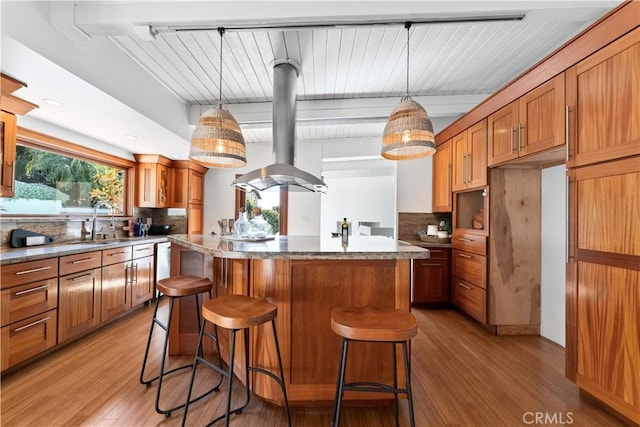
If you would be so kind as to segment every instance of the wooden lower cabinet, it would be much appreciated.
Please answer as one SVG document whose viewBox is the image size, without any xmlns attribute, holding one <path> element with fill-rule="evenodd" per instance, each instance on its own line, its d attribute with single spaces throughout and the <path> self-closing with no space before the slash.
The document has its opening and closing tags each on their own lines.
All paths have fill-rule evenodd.
<svg viewBox="0 0 640 427">
<path fill-rule="evenodd" d="M 486 290 L 472 284 L 454 276 L 452 286 L 452 301 L 456 306 L 483 324 L 487 323 L 487 311 Z"/>
<path fill-rule="evenodd" d="M 132 270 L 131 289 L 132 307 L 137 306 L 153 298 L 155 288 L 154 285 L 154 256 L 149 256 L 143 258 L 132 260 Z"/>
<path fill-rule="evenodd" d="M 57 310 L 54 309 L 28 318 L 4 327 L 1 329 L 1 369 L 4 371 L 53 347 L 56 345 L 57 325 Z"/>
<path fill-rule="evenodd" d="M 417 259 L 413 261 L 413 269 L 412 304 L 445 304 L 450 302 L 450 257 L 451 249 L 447 248 L 433 248 L 429 247 L 430 255 L 430 259 Z"/>
<path fill-rule="evenodd" d="M 125 262 L 102 267 L 101 313 L 101 322 L 106 322 L 114 319 L 125 313 L 132 307 L 131 294 L 131 279 L 133 274 L 130 262 Z"/>
<path fill-rule="evenodd" d="M 59 278 L 59 307 L 58 342 L 61 343 L 71 338 L 79 336 L 96 327 L 100 324 L 101 288 L 101 268 L 91 269 Z"/>
</svg>

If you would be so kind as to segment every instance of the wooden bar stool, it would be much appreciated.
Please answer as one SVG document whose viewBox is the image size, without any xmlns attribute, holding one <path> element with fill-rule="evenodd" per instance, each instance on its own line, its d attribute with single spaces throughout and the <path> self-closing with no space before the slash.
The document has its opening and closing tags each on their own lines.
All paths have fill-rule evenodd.
<svg viewBox="0 0 640 427">
<path fill-rule="evenodd" d="M 359 307 L 355 308 L 333 308 L 331 315 L 331 326 L 333 331 L 343 338 L 343 342 L 334 408 L 333 427 L 338 427 L 343 396 L 345 391 L 375 392 L 394 393 L 394 406 L 396 425 L 399 426 L 398 409 L 398 394 L 403 393 L 407 394 L 410 422 L 411 427 L 415 426 L 410 378 L 411 377 L 410 362 L 407 349 L 407 342 L 417 334 L 417 320 L 411 312 L 397 309 L 384 309 L 373 307 Z M 383 342 L 392 344 L 394 381 L 393 386 L 381 383 L 369 382 L 345 383 L 345 374 L 349 341 Z M 399 389 L 397 381 L 396 344 L 402 345 L 405 366 L 406 380 L 406 388 Z"/>
<path fill-rule="evenodd" d="M 182 425 L 185 425 L 196 369 L 196 363 L 202 362 L 227 378 L 229 385 L 225 413 L 212 420 L 208 425 L 212 425 L 225 418 L 226 426 L 229 426 L 231 413 L 240 414 L 248 406 L 250 397 L 249 382 L 249 371 L 263 373 L 275 380 L 282 389 L 289 426 L 291 426 L 291 421 L 287 396 L 284 380 L 283 368 L 276 329 L 275 320 L 277 313 L 277 307 L 262 298 L 257 298 L 241 295 L 228 295 L 206 301 L 202 306 L 202 314 L 204 321 L 201 327 L 198 348 L 192 371 L 192 375 L 183 416 Z M 279 377 L 267 370 L 249 366 L 249 328 L 263 324 L 271 321 L 279 367 Z M 230 348 L 230 356 L 228 362 L 228 371 L 207 361 L 201 351 L 203 334 L 207 321 L 231 331 Z M 243 331 L 244 345 L 246 400 L 241 406 L 231 410 L 231 401 L 233 380 L 234 376 L 233 369 L 235 353 L 236 333 L 241 330 Z"/>
<path fill-rule="evenodd" d="M 200 328 L 201 322 L 199 313 L 200 309 L 199 294 L 207 292 L 212 299 L 212 281 L 206 278 L 186 276 L 175 276 L 159 280 L 157 283 L 157 290 L 169 298 L 169 310 L 167 324 L 163 324 L 158 318 L 158 310 L 160 298 L 157 299 L 149 334 L 140 376 L 140 383 L 149 387 L 154 381 L 158 380 L 158 388 L 156 393 L 155 408 L 157 412 L 165 415 L 170 416 L 172 412 L 183 407 L 184 403 L 168 409 L 164 409 L 160 408 L 160 401 L 163 378 L 167 375 L 180 370 L 188 368 L 192 368 L 193 364 L 189 364 L 177 367 L 165 372 L 165 366 L 169 334 L 173 311 L 174 299 L 191 296 L 195 296 L 196 305 L 194 314 L 197 318 L 198 327 Z M 164 330 L 165 334 L 159 374 L 151 379 L 145 379 L 145 373 L 147 366 L 147 361 L 155 324 Z M 196 401 L 217 390 L 222 381 L 222 377 L 219 383 L 211 389 L 193 400 Z M 221 364 L 219 346 L 217 346 L 218 356 Z M 213 338 L 217 343 L 217 332 Z"/>
</svg>

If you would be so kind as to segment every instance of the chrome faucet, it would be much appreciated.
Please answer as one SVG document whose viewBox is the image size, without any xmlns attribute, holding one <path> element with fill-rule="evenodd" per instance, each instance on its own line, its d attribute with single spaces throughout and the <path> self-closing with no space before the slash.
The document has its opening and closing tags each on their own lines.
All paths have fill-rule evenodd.
<svg viewBox="0 0 640 427">
<path fill-rule="evenodd" d="M 109 228 L 115 236 L 115 229 L 114 210 L 112 206 L 108 203 L 104 201 L 98 201 L 94 207 L 93 216 L 92 240 L 97 240 L 97 235 L 100 234 L 105 235 L 101 232 L 104 228 L 101 228 L 100 233 L 96 233 L 97 221 L 97 212 L 99 208 L 103 206 L 109 208 L 111 211 L 111 216 Z"/>
</svg>

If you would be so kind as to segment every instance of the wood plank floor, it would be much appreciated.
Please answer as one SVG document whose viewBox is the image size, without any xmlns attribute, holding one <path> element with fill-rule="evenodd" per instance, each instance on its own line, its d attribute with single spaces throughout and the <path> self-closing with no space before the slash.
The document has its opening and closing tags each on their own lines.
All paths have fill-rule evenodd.
<svg viewBox="0 0 640 427">
<path fill-rule="evenodd" d="M 419 320 L 419 333 L 412 343 L 414 399 L 416 426 L 514 426 L 523 425 L 620 426 L 624 424 L 588 400 L 581 399 L 577 387 L 563 377 L 564 352 L 562 348 L 540 337 L 492 337 L 455 310 L 414 310 Z M 181 410 L 167 418 L 154 412 L 155 386 L 148 388 L 138 383 L 138 378 L 152 312 L 151 307 L 146 307 L 18 371 L 3 376 L 1 386 L 1 426 L 180 426 L 182 415 Z M 245 413 L 232 419 L 232 426 L 286 426 L 285 410 L 254 397 Z M 346 407 L 340 425 L 356 427 L 393 426 L 393 407 L 364 408 Z M 191 406 L 187 426 L 203 425 L 222 411 L 224 398 L 219 394 Z M 291 408 L 294 426 L 331 426 L 331 407 L 303 408 Z M 165 381 L 168 405 L 183 401 L 187 373 Z M 213 375 L 203 368 L 196 390 L 204 390 L 207 380 L 213 381 Z M 401 425 L 408 425 L 406 401 L 401 401 Z M 159 339 L 152 362 L 159 366 Z M 544 418 L 535 423 L 536 413 L 542 413 Z M 171 362 L 191 362 L 190 357 Z"/>
</svg>

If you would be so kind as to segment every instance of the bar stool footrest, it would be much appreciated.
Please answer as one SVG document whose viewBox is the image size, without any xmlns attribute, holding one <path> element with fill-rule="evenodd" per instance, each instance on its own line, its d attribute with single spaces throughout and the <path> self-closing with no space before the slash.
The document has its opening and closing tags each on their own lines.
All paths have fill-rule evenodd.
<svg viewBox="0 0 640 427">
<path fill-rule="evenodd" d="M 356 383 L 345 383 L 343 386 L 343 391 L 375 392 L 386 393 L 391 393 L 395 394 L 400 393 L 406 393 L 409 391 L 405 388 L 401 388 L 403 389 L 393 387 L 386 384 L 370 382 L 358 382 Z"/>
</svg>

